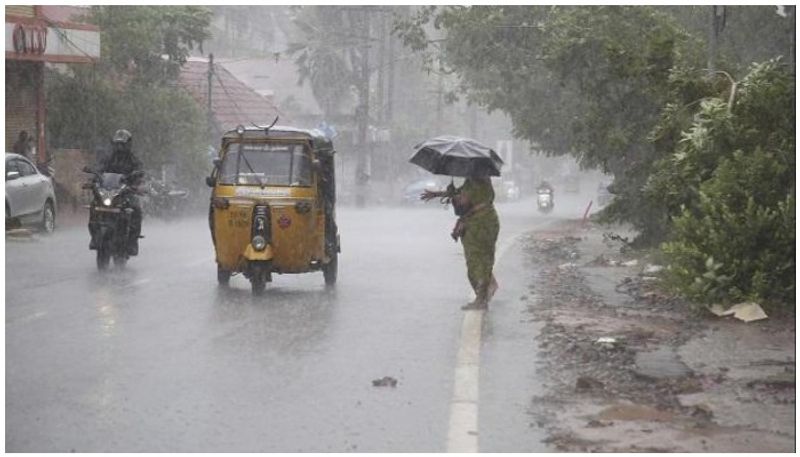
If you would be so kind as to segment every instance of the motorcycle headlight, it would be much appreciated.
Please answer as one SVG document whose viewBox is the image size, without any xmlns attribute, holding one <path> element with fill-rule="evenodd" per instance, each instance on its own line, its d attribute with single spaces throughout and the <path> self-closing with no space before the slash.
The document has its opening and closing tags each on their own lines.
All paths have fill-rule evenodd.
<svg viewBox="0 0 800 457">
<path fill-rule="evenodd" d="M 111 206 L 112 202 L 112 199 L 108 197 L 105 197 L 103 200 L 103 204 L 106 206 Z"/>
<path fill-rule="evenodd" d="M 266 246 L 266 240 L 263 236 L 259 235 L 253 237 L 252 242 L 253 248 L 257 251 L 262 251 Z"/>
</svg>

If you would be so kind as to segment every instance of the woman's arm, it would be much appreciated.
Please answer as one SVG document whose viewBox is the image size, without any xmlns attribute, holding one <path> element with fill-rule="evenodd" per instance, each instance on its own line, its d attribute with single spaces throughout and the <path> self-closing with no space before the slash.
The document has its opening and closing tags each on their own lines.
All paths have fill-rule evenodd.
<svg viewBox="0 0 800 457">
<path fill-rule="evenodd" d="M 428 201 L 434 198 L 442 197 L 447 196 L 448 192 L 446 191 L 433 191 L 425 189 L 423 192 L 420 196 L 420 199 L 424 201 Z"/>
</svg>

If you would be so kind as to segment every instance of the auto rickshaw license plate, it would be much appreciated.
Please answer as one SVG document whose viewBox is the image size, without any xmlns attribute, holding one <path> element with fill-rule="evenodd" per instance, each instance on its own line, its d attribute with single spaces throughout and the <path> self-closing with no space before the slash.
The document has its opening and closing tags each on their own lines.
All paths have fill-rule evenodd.
<svg viewBox="0 0 800 457">
<path fill-rule="evenodd" d="M 239 208 L 231 210 L 231 216 L 228 220 L 228 225 L 231 227 L 238 227 L 236 228 L 248 227 L 250 224 L 249 213 L 248 209 L 244 208 Z"/>
</svg>

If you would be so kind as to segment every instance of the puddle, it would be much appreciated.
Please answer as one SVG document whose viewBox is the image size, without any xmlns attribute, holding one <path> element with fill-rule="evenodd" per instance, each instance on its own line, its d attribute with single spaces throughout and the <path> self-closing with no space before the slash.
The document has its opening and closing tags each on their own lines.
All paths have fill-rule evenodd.
<svg viewBox="0 0 800 457">
<path fill-rule="evenodd" d="M 643 405 L 629 404 L 631 405 L 614 405 L 603 410 L 596 415 L 596 418 L 603 421 L 644 421 L 665 422 L 673 420 L 675 418 L 674 414 Z"/>
</svg>

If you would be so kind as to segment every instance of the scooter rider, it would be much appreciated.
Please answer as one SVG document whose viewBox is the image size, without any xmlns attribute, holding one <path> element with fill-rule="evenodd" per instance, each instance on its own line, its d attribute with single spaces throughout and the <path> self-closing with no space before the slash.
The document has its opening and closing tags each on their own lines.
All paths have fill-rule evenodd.
<svg viewBox="0 0 800 457">
<path fill-rule="evenodd" d="M 99 172 L 104 173 L 117 173 L 122 174 L 132 180 L 127 183 L 133 187 L 139 184 L 143 175 L 143 163 L 132 153 L 132 134 L 124 128 L 116 131 L 112 139 L 112 153 L 101 164 Z M 130 234 L 128 246 L 128 254 L 133 256 L 138 254 L 138 239 L 141 233 L 142 211 L 140 203 L 138 199 L 135 195 L 131 195 L 129 204 L 133 211 L 131 221 Z M 137 176 L 131 177 L 132 174 L 137 171 L 142 172 Z"/>
<path fill-rule="evenodd" d="M 551 184 L 545 180 L 542 180 L 540 184 L 537 188 L 537 192 L 546 191 L 552 195 L 554 190 Z"/>
</svg>

